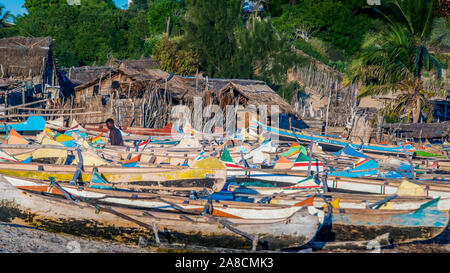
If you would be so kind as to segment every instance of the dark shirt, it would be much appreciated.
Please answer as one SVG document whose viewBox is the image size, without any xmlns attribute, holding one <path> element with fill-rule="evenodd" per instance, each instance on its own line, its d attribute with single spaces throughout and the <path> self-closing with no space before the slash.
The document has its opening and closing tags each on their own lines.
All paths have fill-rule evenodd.
<svg viewBox="0 0 450 273">
<path fill-rule="evenodd" d="M 114 127 L 114 128 L 110 130 L 109 138 L 110 138 L 111 145 L 119 146 L 123 146 L 124 145 L 122 137 L 120 130 Z"/>
</svg>

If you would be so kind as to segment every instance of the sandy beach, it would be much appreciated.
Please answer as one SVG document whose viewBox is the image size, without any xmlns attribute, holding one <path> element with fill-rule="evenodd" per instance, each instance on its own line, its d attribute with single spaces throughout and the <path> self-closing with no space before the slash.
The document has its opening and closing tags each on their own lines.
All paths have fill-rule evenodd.
<svg viewBox="0 0 450 273">
<path fill-rule="evenodd" d="M 82 238 L 64 234 L 59 234 L 33 228 L 0 222 L 0 253 L 146 253 L 151 252 L 147 249 L 142 247 L 89 239 Z"/>
<path fill-rule="evenodd" d="M 159 250 L 153 246 L 148 245 L 146 241 L 140 241 L 137 245 L 115 243 L 110 241 L 89 239 L 79 237 L 66 234 L 56 233 L 29 227 L 7 223 L 0 222 L 0 253 L 140 253 L 165 252 L 169 249 Z M 329 250 L 317 250 L 305 249 L 299 252 L 330 253 L 430 253 L 450 253 L 450 231 L 448 228 L 444 233 L 431 241 L 392 246 L 378 250 L 374 249 L 362 250 L 335 249 L 331 251 Z M 175 247 L 171 251 L 184 251 Z M 206 251 L 200 248 L 195 251 Z M 226 252 L 220 250 L 217 252 Z"/>
</svg>

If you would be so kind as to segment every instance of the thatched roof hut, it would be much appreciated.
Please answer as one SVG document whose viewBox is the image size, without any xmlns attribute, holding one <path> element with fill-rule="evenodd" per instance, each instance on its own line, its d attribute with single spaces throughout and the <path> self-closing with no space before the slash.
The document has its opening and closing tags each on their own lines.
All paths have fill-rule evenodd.
<svg viewBox="0 0 450 273">
<path fill-rule="evenodd" d="M 48 37 L 44 38 L 19 37 L 15 37 L 0 39 L 0 78 L 6 78 L 11 77 L 17 79 L 41 78 L 45 71 L 46 66 L 50 58 L 52 65 L 54 60 L 51 51 L 52 38 Z"/>
<path fill-rule="evenodd" d="M 193 88 L 197 90 L 196 95 L 204 98 L 212 95 L 212 102 L 216 103 L 221 106 L 222 109 L 225 109 L 226 105 L 236 105 L 236 100 L 238 100 L 238 104 L 244 106 L 252 105 L 256 106 L 267 105 L 269 109 L 271 105 L 275 105 L 279 106 L 280 113 L 291 114 L 296 114 L 295 109 L 287 102 L 283 99 L 263 81 L 256 80 L 236 79 L 207 79 L 200 77 L 197 79 L 194 77 L 179 77 Z"/>
<path fill-rule="evenodd" d="M 187 85 L 179 78 L 173 76 L 166 84 L 166 80 L 171 77 L 169 74 L 158 69 L 148 69 L 146 64 L 144 69 L 138 69 L 139 65 L 130 65 L 130 63 L 121 63 L 119 67 L 114 68 L 107 73 L 103 73 L 92 79 L 76 87 L 75 86 L 74 99 L 71 108 L 82 107 L 88 107 L 87 111 L 99 111 L 103 113 L 95 116 L 87 116 L 79 122 L 92 123 L 102 122 L 109 117 L 113 117 L 119 120 L 125 116 L 122 123 L 123 126 L 161 127 L 167 124 L 170 118 L 171 108 L 174 105 L 185 104 L 191 104 L 195 93 L 194 89 Z"/>
<path fill-rule="evenodd" d="M 57 65 L 57 61 L 52 52 L 52 37 L 47 37 L 43 38 L 25 37 L 18 36 L 8 38 L 0 39 L 0 82 L 18 82 L 21 88 L 7 88 L 6 92 L 3 92 L 1 100 L 6 105 L 16 105 L 32 101 L 38 98 L 49 98 L 55 100 L 68 98 L 71 93 L 71 88 L 70 84 L 59 71 Z"/>
<path fill-rule="evenodd" d="M 92 81 L 96 81 L 101 77 L 102 79 L 110 76 L 111 73 L 117 73 L 117 69 L 120 67 L 124 70 L 130 70 L 134 74 L 153 74 L 152 70 L 159 68 L 159 63 L 155 61 L 151 58 L 145 58 L 137 60 L 118 60 L 112 57 L 105 66 L 97 66 L 95 65 L 91 66 L 75 67 L 65 68 L 61 69 L 66 79 L 70 82 L 71 88 L 71 93 L 74 93 L 75 87 L 87 84 L 90 85 Z"/>
<path fill-rule="evenodd" d="M 450 121 L 444 121 L 446 122 L 432 123 L 421 123 L 399 124 L 400 123 L 392 124 L 387 124 L 383 125 L 383 129 L 390 134 L 394 134 L 398 137 L 402 137 L 420 139 L 424 139 L 429 138 L 427 139 L 438 138 L 448 138 L 450 131 Z"/>
<path fill-rule="evenodd" d="M 143 72 L 144 74 L 146 70 L 151 70 L 158 69 L 159 67 L 159 63 L 152 58 L 141 58 L 143 59 L 133 60 L 123 60 L 119 61 L 119 64 L 124 66 L 125 67 Z"/>
<path fill-rule="evenodd" d="M 67 79 L 76 85 L 78 85 L 83 84 L 92 80 L 98 77 L 103 74 L 103 75 L 107 75 L 111 71 L 115 69 L 117 67 L 113 66 L 84 66 L 82 67 L 76 67 L 64 68 L 60 70 L 64 72 L 64 73 Z"/>
<path fill-rule="evenodd" d="M 116 91 L 120 94 L 141 97 L 146 90 L 148 85 L 158 85 L 158 88 L 165 89 L 165 80 L 169 78 L 169 74 L 158 69 L 149 69 L 139 70 L 128 67 L 123 62 L 119 67 L 111 70 L 107 73 L 103 73 L 92 79 L 76 87 L 75 88 L 75 95 L 88 88 L 102 85 L 101 90 L 107 93 L 109 89 Z M 174 77 L 167 83 L 167 91 L 173 99 L 186 102 L 192 100 L 195 92 L 191 87 L 187 85 L 178 77 Z M 107 85 L 105 90 L 104 82 Z"/>
<path fill-rule="evenodd" d="M 270 106 L 278 106 L 280 113 L 291 114 L 295 114 L 294 108 L 283 99 L 264 82 L 263 81 L 245 80 L 231 80 L 217 92 L 218 100 L 221 105 L 229 105 L 238 100 L 241 105 L 245 106 L 249 105 L 260 106 L 265 105 L 270 108 Z"/>
</svg>

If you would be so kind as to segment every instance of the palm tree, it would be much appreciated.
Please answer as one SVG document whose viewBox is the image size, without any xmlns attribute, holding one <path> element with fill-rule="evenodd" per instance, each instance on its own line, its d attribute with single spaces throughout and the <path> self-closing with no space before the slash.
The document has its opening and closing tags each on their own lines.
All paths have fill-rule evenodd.
<svg viewBox="0 0 450 273">
<path fill-rule="evenodd" d="M 11 16 L 10 12 L 8 11 L 2 11 L 6 8 L 4 6 L 0 4 L 0 28 L 2 28 L 6 27 L 6 23 L 7 21 Z"/>
<path fill-rule="evenodd" d="M 396 21 L 377 10 L 388 22 L 389 30 L 375 35 L 371 35 L 366 38 L 357 57 L 351 62 L 349 79 L 353 82 L 359 82 L 363 84 L 359 94 L 359 98 L 371 95 L 383 95 L 391 92 L 397 96 L 385 107 L 385 112 L 392 117 L 404 114 L 413 118 L 413 122 L 418 123 L 421 113 L 429 114 L 429 99 L 437 94 L 436 89 L 424 87 L 424 71 L 430 71 L 435 72 L 434 80 L 440 80 L 442 75 L 441 66 L 433 56 L 428 51 L 426 43 L 433 20 L 433 2 L 429 0 L 396 0 L 388 2 L 400 15 L 400 20 Z"/>
</svg>

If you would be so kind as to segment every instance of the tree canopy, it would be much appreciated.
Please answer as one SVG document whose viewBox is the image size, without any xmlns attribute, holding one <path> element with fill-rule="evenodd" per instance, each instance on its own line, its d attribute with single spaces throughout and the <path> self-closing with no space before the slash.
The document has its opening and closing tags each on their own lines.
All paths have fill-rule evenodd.
<svg viewBox="0 0 450 273">
<path fill-rule="evenodd" d="M 363 84 L 359 97 L 374 95 L 385 95 L 391 92 L 397 96 L 389 102 L 386 108 L 388 116 L 394 119 L 404 117 L 405 113 L 414 122 L 418 122 L 422 113 L 429 114 L 430 109 L 428 100 L 439 93 L 439 88 L 434 89 L 424 85 L 426 71 L 434 72 L 435 77 L 427 80 L 439 81 L 442 77 L 442 70 L 441 66 L 434 56 L 429 51 L 426 44 L 426 39 L 430 32 L 434 19 L 432 2 L 425 0 L 414 0 L 416 6 L 410 7 L 411 1 L 403 0 L 395 0 L 387 3 L 395 7 L 396 14 L 401 14 L 399 19 L 380 12 L 389 24 L 389 30 L 380 33 L 367 35 L 360 52 L 351 63 L 350 72 L 350 78 Z M 422 21 L 414 19 L 421 16 L 426 19 Z"/>
<path fill-rule="evenodd" d="M 292 46 L 333 68 L 348 74 L 353 81 L 362 81 L 365 86 L 363 94 L 375 94 L 383 88 L 383 84 L 398 84 L 404 80 L 408 71 L 420 80 L 440 59 L 448 66 L 448 56 L 436 53 L 436 49 L 449 46 L 449 26 L 435 0 L 386 0 L 381 7 L 369 7 L 366 0 L 269 0 L 255 1 L 263 4 L 264 9 L 255 8 L 253 12 L 243 11 L 244 0 L 135 0 L 128 10 L 116 7 L 113 0 L 80 0 L 82 5 L 68 5 L 67 0 L 26 0 L 24 6 L 28 11 L 25 15 L 14 17 L 14 26 L 4 24 L 10 13 L 0 6 L 0 37 L 18 35 L 38 37 L 51 36 L 54 40 L 54 51 L 60 66 L 104 65 L 111 56 L 117 59 L 134 59 L 152 56 L 159 61 L 163 70 L 182 75 L 191 75 L 197 72 L 209 77 L 263 79 L 281 94 L 290 94 L 298 88 L 287 82 L 287 69 L 306 63 L 304 59 L 293 53 Z"/>
</svg>

